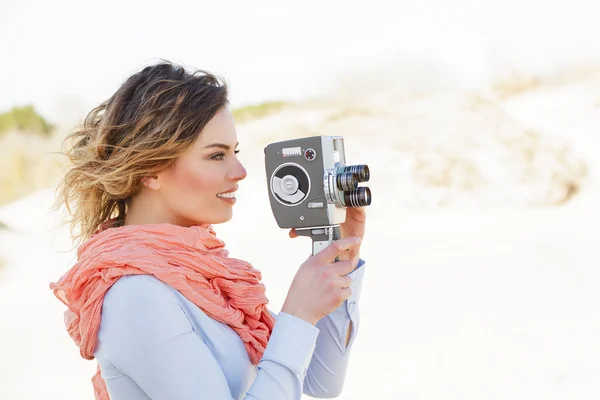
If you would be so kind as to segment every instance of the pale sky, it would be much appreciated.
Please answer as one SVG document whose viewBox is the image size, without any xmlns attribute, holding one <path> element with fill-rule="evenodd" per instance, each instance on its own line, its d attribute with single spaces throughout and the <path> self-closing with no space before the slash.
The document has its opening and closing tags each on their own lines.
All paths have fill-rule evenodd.
<svg viewBox="0 0 600 400">
<path fill-rule="evenodd" d="M 342 74 L 360 69 L 371 70 L 398 60 L 424 60 L 451 73 L 457 85 L 469 88 L 483 84 L 496 74 L 510 68 L 526 72 L 544 72 L 566 64 L 600 62 L 600 0 L 456 0 L 370 1 L 310 0 L 292 2 L 279 0 L 225 1 L 147 1 L 107 0 L 100 2 L 65 0 L 0 0 L 0 40 L 2 44 L 2 62 L 0 66 L 0 110 L 32 102 L 41 113 L 53 120 L 69 106 L 72 118 L 108 98 L 130 74 L 159 58 L 165 58 L 188 66 L 209 70 L 226 78 L 231 88 L 231 99 L 234 106 L 274 99 L 299 99 L 328 92 Z"/>
</svg>

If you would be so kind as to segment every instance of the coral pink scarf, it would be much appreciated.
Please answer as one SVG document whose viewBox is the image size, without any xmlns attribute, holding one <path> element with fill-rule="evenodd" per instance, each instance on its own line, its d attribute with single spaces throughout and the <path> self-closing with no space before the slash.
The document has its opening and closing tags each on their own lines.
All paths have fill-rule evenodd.
<svg viewBox="0 0 600 400">
<path fill-rule="evenodd" d="M 169 224 L 134 225 L 111 228 L 113 220 L 106 223 L 87 241 L 77 250 L 78 262 L 57 282 L 50 285 L 55 295 L 69 308 L 65 313 L 65 324 L 70 335 L 80 349 L 81 356 L 86 359 L 93 359 L 101 317 L 103 298 L 108 289 L 121 277 L 126 275 L 149 274 L 170 285 L 214 319 L 230 326 L 240 337 L 244 343 L 252 362 L 256 365 L 262 356 L 274 325 L 274 319 L 266 307 L 268 302 L 260 272 L 244 261 L 228 257 L 228 252 L 210 225 L 185 227 Z M 97 400 L 110 399 L 99 370 L 92 380 Z"/>
</svg>

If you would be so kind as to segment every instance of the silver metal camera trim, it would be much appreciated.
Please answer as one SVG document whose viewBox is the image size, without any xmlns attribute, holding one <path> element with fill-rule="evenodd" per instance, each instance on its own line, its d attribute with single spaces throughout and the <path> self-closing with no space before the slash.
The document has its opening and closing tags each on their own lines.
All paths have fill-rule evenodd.
<svg viewBox="0 0 600 400">
<path fill-rule="evenodd" d="M 339 168 L 345 166 L 345 164 L 341 162 L 336 162 L 333 169 L 328 169 L 325 173 L 323 179 L 325 196 L 328 203 L 335 205 L 338 207 L 343 207 L 344 205 L 339 197 L 337 187 L 335 180 L 336 172 Z M 331 193 L 332 193 L 331 188 L 334 188 L 333 193 L 335 198 L 332 198 Z"/>
<path fill-rule="evenodd" d="M 311 189 L 311 181 L 310 176 L 304 167 L 296 163 L 288 162 L 281 165 L 275 169 L 271 175 L 269 182 L 269 189 L 273 197 L 282 205 L 290 207 L 294 207 L 298 206 L 304 202 L 308 197 L 310 193 Z M 293 166 L 297 167 L 303 171 L 308 179 L 308 190 L 304 198 L 300 202 L 293 204 L 286 204 L 279 200 L 278 196 L 273 192 L 273 179 L 276 173 L 285 166 Z"/>
</svg>

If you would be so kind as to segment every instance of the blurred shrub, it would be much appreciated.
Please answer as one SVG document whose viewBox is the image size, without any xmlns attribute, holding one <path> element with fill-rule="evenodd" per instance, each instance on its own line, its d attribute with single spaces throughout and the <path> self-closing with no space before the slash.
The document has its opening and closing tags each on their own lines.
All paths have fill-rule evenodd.
<svg viewBox="0 0 600 400">
<path fill-rule="evenodd" d="M 236 122 L 240 123 L 263 117 L 280 110 L 289 104 L 289 103 L 282 101 L 274 101 L 272 102 L 267 102 L 254 105 L 250 105 L 241 107 L 233 110 L 233 115 L 236 121 Z"/>
<path fill-rule="evenodd" d="M 12 131 L 22 132 L 26 132 L 48 136 L 50 135 L 54 127 L 49 123 L 40 115 L 36 112 L 34 107 L 30 105 L 18 107 L 13 107 L 10 111 L 0 114 L 0 134 Z"/>
<path fill-rule="evenodd" d="M 4 204 L 38 190 L 51 187 L 57 183 L 60 176 L 61 170 L 57 156 L 50 154 L 61 149 L 59 139 L 55 134 L 44 138 L 34 134 L 22 133 L 13 131 L 0 136 L 0 205 Z"/>
</svg>

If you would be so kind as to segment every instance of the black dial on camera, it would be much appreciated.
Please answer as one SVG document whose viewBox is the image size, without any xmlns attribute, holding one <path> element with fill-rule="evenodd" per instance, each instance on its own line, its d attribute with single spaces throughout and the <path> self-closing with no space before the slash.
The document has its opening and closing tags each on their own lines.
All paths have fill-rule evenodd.
<svg viewBox="0 0 600 400">
<path fill-rule="evenodd" d="M 304 153 L 305 158 L 309 161 L 313 161 L 316 157 L 316 153 L 314 149 L 306 149 Z"/>
</svg>

